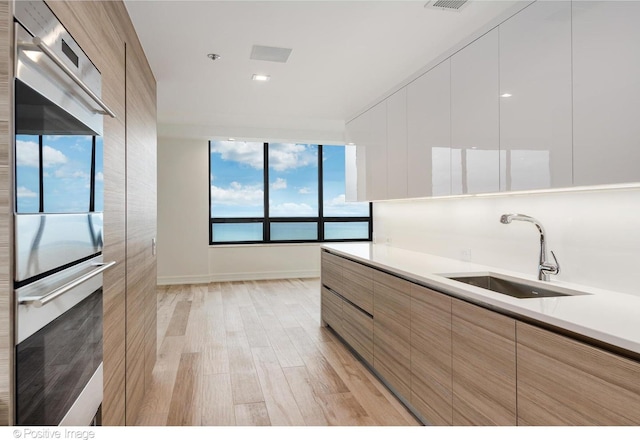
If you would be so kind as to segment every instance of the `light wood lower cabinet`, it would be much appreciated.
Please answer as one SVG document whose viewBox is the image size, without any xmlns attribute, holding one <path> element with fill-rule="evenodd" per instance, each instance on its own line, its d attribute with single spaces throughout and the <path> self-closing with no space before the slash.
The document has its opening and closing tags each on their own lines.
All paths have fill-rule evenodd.
<svg viewBox="0 0 640 440">
<path fill-rule="evenodd" d="M 374 271 L 374 361 L 373 365 L 375 369 L 402 397 L 409 399 L 411 393 L 410 354 L 410 289 L 411 283 L 397 277 L 378 271 Z"/>
<path fill-rule="evenodd" d="M 640 421 L 640 364 L 631 360 L 534 326 L 517 322 L 518 425 L 639 425 Z"/>
<path fill-rule="evenodd" d="M 342 333 L 342 318 L 343 300 L 336 294 L 325 287 L 322 287 L 321 294 L 321 318 L 322 322 L 330 327 L 340 334 Z"/>
<path fill-rule="evenodd" d="M 345 341 L 371 365 L 374 363 L 374 352 L 373 335 L 374 329 L 373 318 L 355 307 L 348 302 L 344 300 L 342 311 L 342 335 Z"/>
<path fill-rule="evenodd" d="M 452 425 L 452 390 L 451 315 L 452 301 L 451 297 L 417 285 L 411 285 L 411 355 L 411 404 L 431 425 Z"/>
<path fill-rule="evenodd" d="M 374 269 L 349 260 L 343 259 L 342 265 L 343 275 L 341 294 L 348 300 L 370 314 L 373 314 L 373 275 Z"/>
<path fill-rule="evenodd" d="M 322 321 L 334 329 L 415 412 L 418 417 L 432 425 L 640 425 L 640 363 L 544 329 L 521 322 L 494 311 L 463 301 L 367 266 L 323 252 L 321 305 Z M 326 282 L 341 289 L 337 291 L 327 288 Z M 372 313 L 365 311 L 370 297 Z"/>
<path fill-rule="evenodd" d="M 516 425 L 516 361 L 515 320 L 489 310 L 455 299 L 452 305 L 452 339 L 453 385 L 453 425 Z"/>
</svg>

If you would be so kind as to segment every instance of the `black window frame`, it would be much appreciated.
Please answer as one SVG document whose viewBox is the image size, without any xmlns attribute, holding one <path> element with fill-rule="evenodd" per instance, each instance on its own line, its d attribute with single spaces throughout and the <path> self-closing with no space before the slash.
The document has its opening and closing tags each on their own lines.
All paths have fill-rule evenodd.
<svg viewBox="0 0 640 440">
<path fill-rule="evenodd" d="M 269 212 L 269 194 L 270 190 L 269 181 L 269 142 L 263 142 L 264 163 L 263 168 L 264 195 L 263 204 L 264 217 L 233 217 L 227 218 L 219 217 L 215 218 L 211 216 L 212 209 L 211 190 L 211 177 L 212 173 L 211 162 L 211 141 L 209 141 L 209 152 L 208 156 L 209 164 L 209 246 L 216 246 L 247 244 L 281 244 L 304 243 L 347 242 L 371 242 L 373 234 L 373 206 L 369 201 L 369 215 L 365 217 L 324 217 L 323 166 L 323 144 L 313 144 L 318 146 L 318 217 L 270 217 Z M 263 228 L 263 240 L 258 240 L 213 242 L 213 224 L 232 224 L 234 223 L 262 223 Z M 271 223 L 306 223 L 317 223 L 317 240 L 271 240 Z M 336 222 L 355 223 L 368 222 L 368 238 L 337 239 L 325 239 L 324 234 L 325 223 L 338 223 Z"/>
</svg>

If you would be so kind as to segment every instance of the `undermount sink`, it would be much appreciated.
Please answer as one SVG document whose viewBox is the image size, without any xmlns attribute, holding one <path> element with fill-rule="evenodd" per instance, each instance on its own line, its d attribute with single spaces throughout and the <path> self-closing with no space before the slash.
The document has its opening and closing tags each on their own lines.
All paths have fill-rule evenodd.
<svg viewBox="0 0 640 440">
<path fill-rule="evenodd" d="M 522 299 L 537 298 L 571 296 L 585 294 L 580 292 L 576 292 L 568 293 L 559 291 L 552 288 L 545 288 L 537 285 L 527 284 L 524 282 L 516 282 L 493 275 L 475 275 L 471 276 L 464 276 L 448 277 L 449 279 L 514 297 Z"/>
</svg>

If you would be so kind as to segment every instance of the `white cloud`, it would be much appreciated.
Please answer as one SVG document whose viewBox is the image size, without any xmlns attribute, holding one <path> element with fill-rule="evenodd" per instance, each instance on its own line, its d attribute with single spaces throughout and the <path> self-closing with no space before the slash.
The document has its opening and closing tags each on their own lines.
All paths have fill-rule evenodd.
<svg viewBox="0 0 640 440">
<path fill-rule="evenodd" d="M 96 181 L 99 181 L 103 182 L 104 180 L 104 174 L 102 172 L 98 172 L 97 174 L 96 172 Z"/>
<path fill-rule="evenodd" d="M 299 194 L 310 194 L 311 192 L 311 190 L 307 187 L 302 187 L 304 188 L 300 188 L 298 191 Z"/>
<path fill-rule="evenodd" d="M 313 217 L 318 215 L 317 209 L 315 209 L 309 205 L 304 203 L 284 203 L 270 207 L 270 215 L 276 217 Z"/>
<path fill-rule="evenodd" d="M 37 194 L 29 189 L 23 186 L 21 186 L 17 188 L 17 197 L 20 198 L 33 198 L 37 197 Z"/>
<path fill-rule="evenodd" d="M 262 169 L 264 165 L 263 143 L 247 142 L 216 141 L 211 143 L 211 151 L 220 154 L 223 160 L 233 161 L 246 164 L 256 169 Z"/>
<path fill-rule="evenodd" d="M 217 204 L 243 206 L 256 206 L 262 204 L 264 196 L 264 191 L 260 185 L 242 185 L 237 182 L 232 182 L 229 188 L 221 188 L 214 185 L 211 186 L 211 194 L 212 202 Z"/>
<path fill-rule="evenodd" d="M 54 176 L 59 179 L 82 179 L 89 180 L 90 178 L 89 174 L 83 171 L 77 171 L 62 169 L 58 169 L 54 172 Z"/>
<path fill-rule="evenodd" d="M 16 140 L 16 161 L 18 166 L 39 167 L 39 147 L 38 143 L 31 141 L 26 141 Z M 68 162 L 67 157 L 60 151 L 49 146 L 45 145 L 43 148 L 43 164 L 45 168 L 64 164 Z"/>
<path fill-rule="evenodd" d="M 271 144 L 269 148 L 269 166 L 277 171 L 284 171 L 288 169 L 293 169 L 310 165 L 317 165 L 317 151 L 310 151 L 312 150 L 309 146 L 302 144 Z"/>
<path fill-rule="evenodd" d="M 271 184 L 271 189 L 275 190 L 286 189 L 287 187 L 287 183 L 286 179 L 281 178 L 277 178 L 276 181 Z"/>
</svg>

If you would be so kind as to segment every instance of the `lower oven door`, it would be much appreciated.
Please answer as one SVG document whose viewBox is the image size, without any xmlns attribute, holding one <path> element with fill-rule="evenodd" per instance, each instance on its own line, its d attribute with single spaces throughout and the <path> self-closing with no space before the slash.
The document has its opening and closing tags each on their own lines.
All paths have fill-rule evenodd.
<svg viewBox="0 0 640 440">
<path fill-rule="evenodd" d="M 54 280 L 44 279 L 16 290 L 17 297 L 16 396 L 16 424 L 21 425 L 62 425 L 87 426 L 91 424 L 101 405 L 103 388 L 102 361 L 103 317 L 102 296 L 102 274 L 93 275 L 102 267 L 100 256 L 56 275 Z M 74 286 L 52 300 L 38 302 L 33 300 L 35 292 L 61 291 L 65 287 Z M 77 280 L 84 278 L 82 282 L 76 285 Z"/>
</svg>

